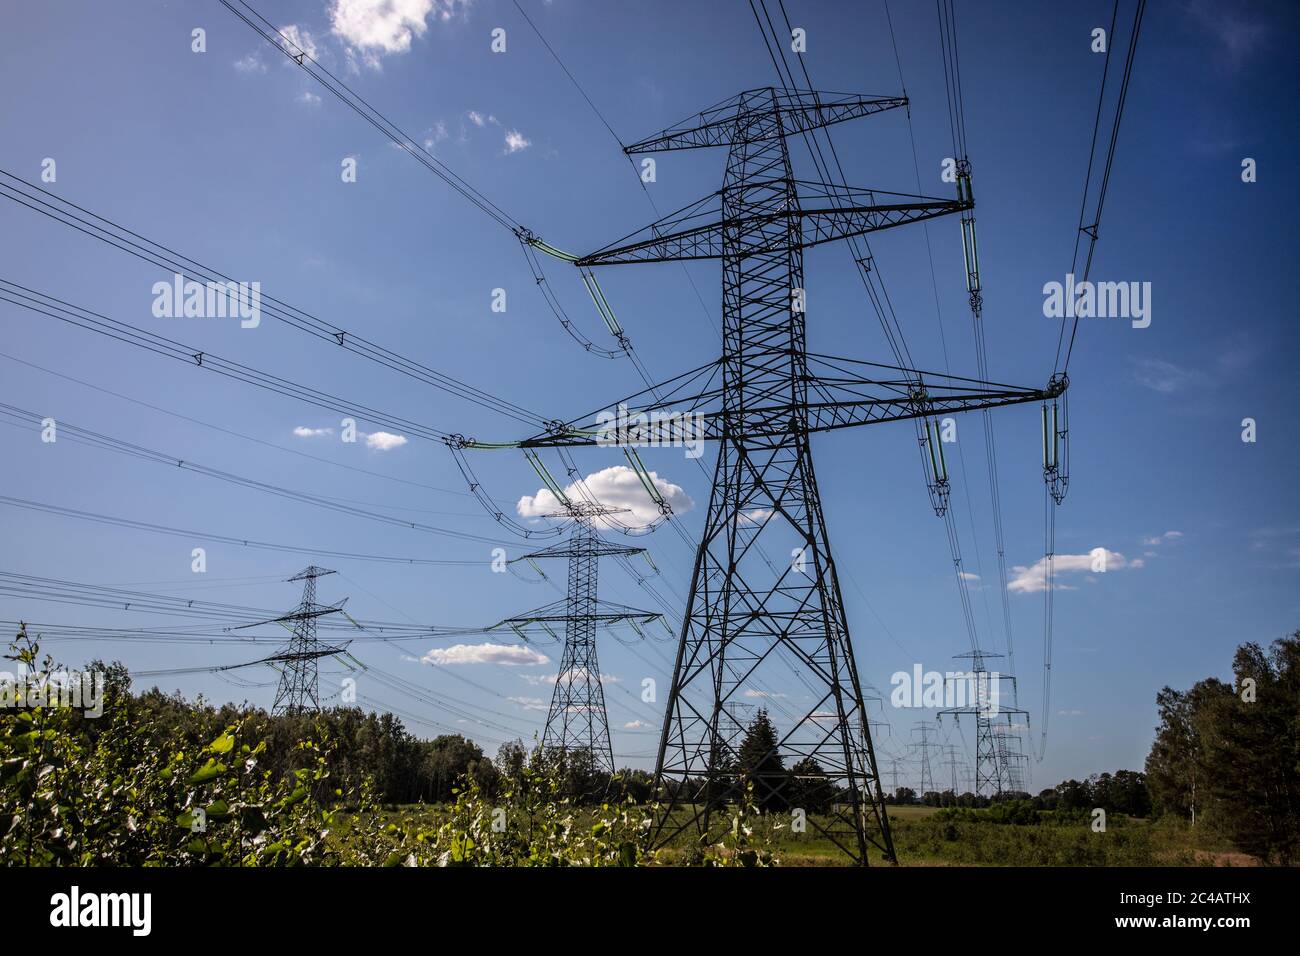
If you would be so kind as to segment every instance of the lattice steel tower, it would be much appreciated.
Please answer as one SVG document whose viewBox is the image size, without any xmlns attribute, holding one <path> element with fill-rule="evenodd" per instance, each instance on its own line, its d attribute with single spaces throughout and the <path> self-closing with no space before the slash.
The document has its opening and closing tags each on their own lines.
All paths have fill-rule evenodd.
<svg viewBox="0 0 1300 956">
<path fill-rule="evenodd" d="M 661 841 L 686 828 L 709 837 L 715 809 L 736 798 L 743 779 L 729 772 L 734 752 L 725 735 L 724 709 L 746 686 L 793 662 L 814 687 L 812 703 L 783 732 L 777 748 L 788 762 L 814 761 L 838 795 L 837 810 L 815 824 L 859 862 L 866 862 L 869 844 L 891 860 L 894 855 L 869 726 L 815 476 L 808 437 L 809 373 L 805 348 L 803 248 L 814 243 L 954 210 L 896 208 L 897 220 L 867 224 L 861 214 L 805 221 L 786 140 L 789 135 L 901 105 L 898 100 L 844 100 L 769 88 L 746 92 L 704 115 L 696 122 L 627 149 L 629 153 L 723 145 L 729 148 L 720 201 L 722 284 L 722 438 L 703 538 L 699 545 L 656 765 L 656 781 L 672 783 L 669 808 L 658 824 Z M 670 257 L 695 258 L 697 237 L 686 234 Z M 781 778 L 758 777 L 756 786 L 779 791 L 786 783 Z M 774 568 L 763 551 L 781 556 Z"/>
<path fill-rule="evenodd" d="M 292 637 L 287 648 L 279 658 L 283 663 L 280 680 L 272 708 L 272 714 L 292 713 L 320 709 L 318 686 L 318 658 L 340 652 L 339 648 L 323 646 L 316 639 L 316 620 L 323 615 L 341 612 L 339 606 L 321 606 L 316 603 L 316 578 L 337 572 L 310 566 L 287 581 L 303 581 L 303 596 L 300 604 L 294 612 L 276 619 L 276 623 L 292 623 Z"/>
<path fill-rule="evenodd" d="M 685 830 L 714 839 L 747 781 L 736 771 L 725 708 L 755 682 L 788 680 L 792 667 L 812 700 L 779 726 L 778 752 L 787 767 L 799 762 L 801 785 L 816 776 L 836 795 L 832 812 L 807 818 L 817 830 L 863 865 L 871 847 L 889 860 L 895 859 L 867 716 L 810 452 L 811 433 L 1040 400 L 1059 394 L 1064 384 L 1033 390 L 807 352 L 805 338 L 804 248 L 960 212 L 974 206 L 969 194 L 941 200 L 795 179 L 786 139 L 818 128 L 906 105 L 908 100 L 766 88 L 743 92 L 677 126 L 624 149 L 629 154 L 726 145 L 728 153 L 722 190 L 610 246 L 572 261 L 581 270 L 627 263 L 719 258 L 722 266 L 722 355 L 717 361 L 623 400 L 641 423 L 631 444 L 681 444 L 677 413 L 696 416 L 720 447 L 704 532 L 698 548 L 656 763 L 656 780 L 666 804 L 650 840 L 660 846 Z M 598 415 L 549 424 L 545 432 L 514 444 L 532 448 L 603 445 Z M 754 784 L 778 791 L 788 785 L 779 775 L 766 775 Z M 767 805 L 783 801 L 783 793 L 757 794 Z M 524 232 L 520 237 L 546 251 L 552 248 Z"/>
<path fill-rule="evenodd" d="M 976 729 L 975 762 L 975 794 L 997 795 L 1022 788 L 1022 775 L 1016 763 L 1023 756 L 1006 739 L 1011 736 L 1015 717 L 1022 716 L 1028 726 L 1029 712 L 1014 706 L 1014 691 L 1009 698 L 1013 703 L 1010 707 L 1001 706 L 1002 683 L 1008 681 L 1014 686 L 1014 677 L 987 670 L 985 661 L 1004 656 L 977 650 L 953 657 L 972 661 L 969 669 L 962 681 L 972 687 L 972 699 L 961 705 L 941 711 L 938 717 L 953 716 L 958 722 L 963 715 L 974 717 Z M 997 725 L 994 718 L 1004 714 L 1008 719 L 1004 727 Z"/>
<path fill-rule="evenodd" d="M 593 768 L 614 774 L 615 768 L 596 644 L 597 627 L 621 622 L 650 623 L 660 615 L 598 600 L 598 568 L 600 557 L 640 555 L 645 549 L 604 542 L 594 530 L 593 519 L 616 510 L 576 501 L 567 503 L 565 513 L 551 516 L 571 518 L 573 523 L 569 540 L 514 560 L 529 560 L 564 557 L 568 559 L 568 586 L 565 600 L 501 622 L 518 630 L 529 623 L 564 622 L 564 647 L 542 740 L 543 748 L 552 753 L 588 752 Z"/>
<path fill-rule="evenodd" d="M 920 730 L 921 742 L 916 745 L 920 753 L 920 763 L 918 795 L 923 798 L 925 794 L 936 791 L 933 776 L 931 759 L 930 755 L 933 748 L 939 747 L 939 744 L 930 738 L 931 726 L 923 721 L 914 725 L 914 730 Z"/>
</svg>

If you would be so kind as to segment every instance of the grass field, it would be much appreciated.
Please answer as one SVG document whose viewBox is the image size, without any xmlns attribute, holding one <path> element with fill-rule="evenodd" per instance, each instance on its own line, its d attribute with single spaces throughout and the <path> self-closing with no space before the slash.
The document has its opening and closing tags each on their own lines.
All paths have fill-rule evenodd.
<svg viewBox="0 0 1300 956">
<path fill-rule="evenodd" d="M 900 866 L 1248 866 L 1256 863 L 1203 828 L 1195 829 L 1175 820 L 1154 821 L 1111 815 L 1106 832 L 1095 833 L 1087 822 L 1071 823 L 1006 824 L 982 820 L 949 820 L 935 807 L 907 806 L 889 808 L 891 830 Z M 759 834 L 766 836 L 780 866 L 843 866 L 850 862 L 834 843 L 810 826 L 805 834 L 791 833 L 786 816 L 762 818 L 754 825 Z M 434 827 L 444 819 L 444 809 L 435 806 L 411 805 L 385 811 L 390 818 L 418 826 Z M 658 863 L 669 865 L 682 858 L 689 840 L 680 839 L 660 853 Z M 577 809 L 574 826 L 589 827 L 592 813 Z M 339 839 L 347 840 L 348 823 L 346 819 L 336 833 Z M 872 851 L 870 863 L 883 863 L 883 856 Z"/>
</svg>

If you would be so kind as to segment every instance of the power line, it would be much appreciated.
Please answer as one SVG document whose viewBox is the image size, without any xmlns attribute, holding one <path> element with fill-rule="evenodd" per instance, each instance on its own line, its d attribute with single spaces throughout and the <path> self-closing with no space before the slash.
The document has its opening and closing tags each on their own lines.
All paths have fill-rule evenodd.
<svg viewBox="0 0 1300 956">
<path fill-rule="evenodd" d="M 0 504 L 23 509 L 152 533 L 183 537 L 193 540 L 218 542 L 253 549 L 370 562 L 419 566 L 470 566 L 483 564 L 482 559 L 433 559 L 382 555 L 322 549 L 273 543 L 248 538 L 182 529 L 146 522 L 7 496 L 0 495 Z"/>
<path fill-rule="evenodd" d="M 227 0 L 219 0 L 223 5 L 268 42 L 391 141 L 504 228 L 514 231 L 522 227 L 516 220 L 453 171 L 444 163 L 404 132 L 282 32 L 244 0 L 235 0 L 263 25 L 260 25 Z"/>
<path fill-rule="evenodd" d="M 142 260 L 171 272 L 228 288 L 229 282 L 239 286 L 232 277 L 196 261 L 159 242 L 147 238 L 117 223 L 23 180 L 1 168 L 0 174 L 12 182 L 0 182 L 0 195 L 58 222 Z M 537 414 L 420 363 L 267 294 L 259 293 L 260 312 L 295 329 L 472 403 L 523 422 L 544 423 L 545 419 Z"/>
<path fill-rule="evenodd" d="M 362 468 L 308 453 L 249 435 L 168 409 L 16 357 L 0 351 L 0 357 L 50 375 L 181 420 L 207 428 L 218 432 L 324 464 L 381 479 L 441 493 L 465 497 L 470 497 L 468 492 L 439 487 Z"/>
<path fill-rule="evenodd" d="M 1092 224 L 1084 225 L 1084 208 L 1087 202 L 1088 184 L 1086 179 L 1072 264 L 1077 257 L 1079 235 L 1088 234 L 1089 241 L 1082 281 L 1087 281 L 1090 272 L 1114 159 L 1120 127 L 1128 93 L 1134 60 L 1147 0 L 1137 0 L 1127 53 L 1110 136 L 1106 160 L 1099 189 Z M 1103 78 L 1089 159 L 1088 173 L 1090 177 L 1105 85 L 1113 39 L 1115 13 L 1112 18 L 1112 33 L 1108 35 L 1107 53 L 1103 71 Z M 1075 314 L 1062 371 L 1067 371 L 1078 329 L 1079 317 Z M 1061 343 L 1058 338 L 1057 360 L 1059 364 Z M 1062 322 L 1062 336 L 1065 330 Z"/>
<path fill-rule="evenodd" d="M 73 441 L 158 464 L 171 466 L 255 490 L 378 522 L 459 539 L 500 545 L 510 543 L 498 539 L 397 518 L 334 501 L 324 497 L 228 472 L 96 432 L 64 421 L 57 421 L 57 428 Z M 13 419 L 6 424 L 40 426 L 46 416 L 0 402 L 0 414 Z"/>
<path fill-rule="evenodd" d="M 212 372 L 366 422 L 391 428 L 433 441 L 442 441 L 450 434 L 439 429 L 401 418 L 339 397 L 178 342 L 7 280 L 0 277 L 0 299 L 28 310 L 195 367 Z"/>
</svg>

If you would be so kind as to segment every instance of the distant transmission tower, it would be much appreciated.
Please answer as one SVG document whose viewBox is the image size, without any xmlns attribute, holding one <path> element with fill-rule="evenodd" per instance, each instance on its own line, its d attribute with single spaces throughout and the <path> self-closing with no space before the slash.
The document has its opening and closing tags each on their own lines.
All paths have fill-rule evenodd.
<svg viewBox="0 0 1300 956">
<path fill-rule="evenodd" d="M 1005 791 L 1015 793 L 1027 792 L 1025 771 L 1028 766 L 1028 755 L 1022 749 L 1022 737 L 1014 719 L 994 724 L 995 746 L 999 762 L 1005 768 Z M 1015 711 L 1012 713 L 1025 713 L 1022 711 Z"/>
<path fill-rule="evenodd" d="M 907 105 L 903 97 L 874 98 L 770 87 L 742 92 L 677 126 L 624 149 L 628 155 L 716 146 L 728 147 L 722 190 L 606 248 L 573 260 L 586 279 L 595 266 L 697 259 L 722 260 L 722 358 L 623 401 L 638 422 L 637 444 L 681 444 L 680 416 L 691 415 L 704 424 L 704 438 L 720 442 L 713 486 L 693 574 L 656 763 L 656 784 L 665 801 L 651 840 L 661 846 L 685 830 L 710 839 L 731 821 L 726 806 L 738 800 L 747 775 L 734 773 L 738 755 L 727 739 L 726 706 L 756 681 L 787 680 L 792 669 L 812 695 L 781 728 L 775 756 L 802 767 L 800 778 L 820 775 L 836 796 L 831 813 L 808 817 L 814 828 L 862 865 L 871 847 L 892 862 L 895 857 L 868 720 L 811 456 L 811 433 L 1042 400 L 1060 392 L 1026 389 L 807 352 L 805 334 L 804 248 L 960 212 L 974 206 L 968 194 L 949 200 L 796 180 L 786 140 L 833 124 Z M 516 443 L 524 449 L 609 444 L 598 412 Z M 756 783 L 772 792 L 786 788 L 785 778 L 768 774 Z M 548 251 L 541 241 L 523 232 L 521 239 Z"/>
<path fill-rule="evenodd" d="M 342 653 L 346 647 L 321 644 L 316 638 L 316 621 L 323 616 L 342 612 L 342 605 L 323 606 L 316 603 L 316 578 L 336 572 L 311 566 L 287 580 L 291 582 L 303 581 L 303 597 L 296 611 L 258 624 L 278 623 L 292 626 L 292 637 L 286 649 L 274 657 L 282 664 L 280 680 L 272 707 L 272 714 L 285 714 L 319 710 L 318 663 L 319 658 Z"/>
<path fill-rule="evenodd" d="M 1011 753 L 1018 753 L 1018 747 L 1009 747 L 1006 738 L 1010 732 L 1011 722 L 1006 723 L 1007 729 L 1000 735 L 994 723 L 997 716 L 1023 716 L 1027 726 L 1029 713 L 1015 706 L 1001 706 L 1001 683 L 1014 680 L 1010 676 L 990 672 L 984 664 L 988 659 L 1003 656 L 977 650 L 958 655 L 954 659 L 969 659 L 971 663 L 966 682 L 975 698 L 963 705 L 941 711 L 939 717 L 952 716 L 959 721 L 962 716 L 974 716 L 976 729 L 975 762 L 975 794 L 995 796 L 1021 787 L 1011 785 L 1023 779 L 1018 767 L 1013 772 Z M 1014 701 L 1014 694 L 1007 699 Z"/>
<path fill-rule="evenodd" d="M 920 752 L 920 779 L 918 796 L 923 797 L 927 793 L 936 791 L 933 777 L 930 753 L 932 749 L 940 745 L 930 735 L 933 729 L 930 724 L 922 721 L 915 725 L 914 730 L 919 731 L 921 739 L 917 746 Z"/>
<path fill-rule="evenodd" d="M 756 705 L 731 700 L 724 708 L 724 717 L 721 726 L 721 732 L 728 746 L 734 749 L 752 721 Z"/>
<path fill-rule="evenodd" d="M 951 775 L 951 791 L 956 798 L 961 792 L 959 783 L 958 770 L 961 762 L 959 758 L 959 749 L 954 745 L 949 745 L 944 748 L 947 759 L 944 764 L 949 768 Z"/>
<path fill-rule="evenodd" d="M 890 772 L 891 786 L 891 792 L 896 800 L 898 796 L 899 784 L 899 773 L 898 766 L 900 762 L 900 758 L 896 757 L 890 757 L 891 768 Z"/>
<path fill-rule="evenodd" d="M 645 549 L 607 543 L 596 534 L 592 519 L 618 510 L 578 501 L 565 501 L 565 511 L 549 516 L 568 518 L 574 523 L 568 541 L 523 556 L 514 560 L 568 557 L 568 588 L 565 600 L 501 622 L 520 631 L 528 624 L 540 624 L 549 631 L 549 623 L 564 623 L 564 646 L 542 741 L 543 748 L 550 753 L 589 753 L 593 768 L 613 775 L 615 768 L 596 645 L 596 628 L 626 621 L 636 624 L 653 622 L 661 615 L 598 600 L 598 567 L 600 557 L 637 555 Z"/>
</svg>

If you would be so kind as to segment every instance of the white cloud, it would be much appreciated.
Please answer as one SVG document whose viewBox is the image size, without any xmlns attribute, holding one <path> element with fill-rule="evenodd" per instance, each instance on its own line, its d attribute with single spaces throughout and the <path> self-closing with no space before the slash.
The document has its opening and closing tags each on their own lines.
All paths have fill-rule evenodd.
<svg viewBox="0 0 1300 956">
<path fill-rule="evenodd" d="M 550 662 L 547 656 L 522 645 L 503 645 L 488 642 L 479 644 L 459 644 L 446 648 L 433 648 L 421 658 L 423 663 L 439 666 L 448 666 L 474 664 L 497 664 L 505 666 L 539 666 Z"/>
<path fill-rule="evenodd" d="M 516 130 L 511 129 L 505 132 L 505 153 L 510 154 L 526 149 L 531 145 L 531 141 L 526 138 Z"/>
<path fill-rule="evenodd" d="M 1253 10 L 1246 4 L 1235 5 L 1207 0 L 1191 0 L 1186 7 L 1187 13 L 1222 44 L 1222 65 L 1231 71 L 1237 70 L 1252 57 L 1257 49 L 1267 43 L 1272 25 L 1261 16 L 1252 16 Z"/>
<path fill-rule="evenodd" d="M 523 679 L 532 686 L 553 685 L 560 679 L 561 674 L 541 675 L 520 674 Z M 586 681 L 590 680 L 588 672 L 578 669 L 565 672 L 565 676 L 580 681 Z M 599 676 L 599 682 L 603 685 L 607 685 L 621 683 L 622 679 L 614 675 L 602 672 Z"/>
<path fill-rule="evenodd" d="M 785 699 L 788 695 L 781 693 L 771 692 L 753 689 L 746 689 L 742 694 L 747 698 L 778 699 Z"/>
<path fill-rule="evenodd" d="M 963 571 L 958 572 L 958 576 L 963 580 L 971 582 L 976 582 L 981 580 L 980 575 L 970 572 Z"/>
<path fill-rule="evenodd" d="M 309 106 L 315 106 L 321 104 L 321 97 L 310 90 L 304 90 L 298 98 L 298 101 Z"/>
<path fill-rule="evenodd" d="M 1056 575 L 1080 572 L 1091 572 L 1100 571 L 1104 565 L 1105 572 L 1111 572 L 1129 567 L 1141 567 L 1140 563 L 1129 563 L 1123 554 L 1100 547 L 1083 554 L 1058 554 L 1054 556 L 1054 571 Z M 1034 593 L 1046 590 L 1045 576 L 1047 559 L 1043 558 L 1031 566 L 1017 566 L 1013 568 L 1014 577 L 1007 585 L 1008 590 L 1015 593 Z M 1054 590 L 1068 590 L 1073 588 L 1054 581 Z"/>
<path fill-rule="evenodd" d="M 524 710 L 539 711 L 545 711 L 549 709 L 548 702 L 540 698 L 510 696 L 508 700 L 517 704 Z"/>
<path fill-rule="evenodd" d="M 305 426 L 296 426 L 293 430 L 294 435 L 301 438 L 324 437 L 333 435 L 334 429 L 329 427 L 317 428 L 313 428 Z"/>
<path fill-rule="evenodd" d="M 280 28 L 280 32 L 284 39 L 276 42 L 289 54 L 295 57 L 304 52 L 312 60 L 319 60 L 320 52 L 314 38 L 310 32 L 295 25 L 291 24 Z M 292 65 L 286 60 L 286 65 Z"/>
<path fill-rule="evenodd" d="M 1153 547 L 1168 542 L 1177 540 L 1183 537 L 1183 533 L 1175 530 L 1170 530 L 1160 535 L 1149 537 L 1142 539 L 1142 544 L 1149 547 Z"/>
<path fill-rule="evenodd" d="M 445 122 L 439 120 L 426 132 L 423 144 L 426 149 L 432 148 L 438 143 L 447 139 L 449 135 Z"/>
<path fill-rule="evenodd" d="M 614 515 L 614 519 L 626 524 L 637 525 L 649 524 L 660 517 L 659 510 L 632 469 L 623 465 L 616 465 L 594 473 L 586 478 L 581 488 L 575 482 L 564 489 L 565 495 L 574 500 L 582 500 L 584 490 L 602 504 L 614 508 L 627 508 L 630 513 Z M 548 489 L 539 489 L 536 495 L 521 497 L 515 508 L 519 515 L 526 518 L 533 518 L 563 510 L 558 500 Z M 676 514 L 685 513 L 693 507 L 693 502 L 682 488 L 660 477 L 654 472 L 647 472 L 657 490 Z"/>
<path fill-rule="evenodd" d="M 1075 709 L 1076 710 L 1058 710 L 1057 714 L 1060 716 L 1082 716 L 1086 713 L 1084 711 Z"/>
<path fill-rule="evenodd" d="M 367 447 L 377 451 L 387 451 L 407 444 L 408 440 L 405 436 L 393 434 L 381 431 L 370 433 L 364 433 L 364 440 Z"/>
<path fill-rule="evenodd" d="M 458 11 L 464 12 L 472 0 L 334 0 L 329 12 L 332 32 L 349 46 L 359 51 L 367 65 L 377 69 L 380 56 L 408 52 L 414 39 L 423 36 L 427 29 L 430 16 L 446 22 Z M 348 58 L 353 59 L 354 53 L 350 49 Z"/>
<path fill-rule="evenodd" d="M 638 719 L 627 722 L 623 725 L 624 729 L 639 729 L 650 726 L 645 722 Z"/>
<path fill-rule="evenodd" d="M 1180 390 L 1186 386 L 1202 380 L 1197 373 L 1161 359 L 1144 358 L 1132 360 L 1134 380 L 1140 385 L 1163 394 L 1171 394 Z"/>
<path fill-rule="evenodd" d="M 255 52 L 247 55 L 233 64 L 237 72 L 249 74 L 254 73 L 262 73 L 266 72 L 267 67 L 261 59 L 259 53 Z"/>
<path fill-rule="evenodd" d="M 483 114 L 473 110 L 471 110 L 466 113 L 468 119 L 476 126 L 481 128 L 486 124 L 489 118 Z"/>
</svg>

